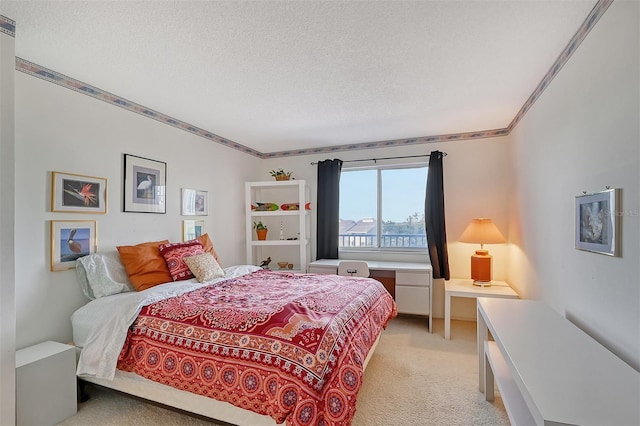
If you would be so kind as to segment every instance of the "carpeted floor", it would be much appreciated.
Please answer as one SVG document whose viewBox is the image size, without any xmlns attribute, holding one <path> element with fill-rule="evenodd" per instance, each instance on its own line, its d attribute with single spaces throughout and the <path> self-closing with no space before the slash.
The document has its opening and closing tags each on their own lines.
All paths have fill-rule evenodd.
<svg viewBox="0 0 640 426">
<path fill-rule="evenodd" d="M 443 321 L 435 319 L 433 335 L 428 333 L 425 319 L 401 316 L 393 320 L 383 334 L 365 372 L 364 382 L 359 394 L 356 414 L 352 426 L 391 425 L 415 426 L 438 425 L 509 425 L 508 419 L 502 402 L 498 395 L 493 403 L 486 402 L 478 389 L 475 322 L 452 321 L 451 341 L 443 340 Z M 63 422 L 63 426 L 86 425 L 98 426 L 143 425 L 209 425 L 213 423 L 143 402 L 103 388 L 88 386 L 91 397 L 89 401 L 79 405 L 77 414 Z"/>
</svg>

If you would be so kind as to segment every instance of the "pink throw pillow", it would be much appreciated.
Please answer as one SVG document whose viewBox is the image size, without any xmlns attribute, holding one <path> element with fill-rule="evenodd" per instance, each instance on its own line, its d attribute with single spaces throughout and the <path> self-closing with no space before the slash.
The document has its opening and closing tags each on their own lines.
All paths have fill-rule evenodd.
<svg viewBox="0 0 640 426">
<path fill-rule="evenodd" d="M 160 244 L 159 249 L 160 253 L 164 258 L 170 273 L 174 281 L 185 280 L 195 277 L 183 259 L 186 257 L 204 253 L 202 244 L 197 239 L 183 243 L 174 243 Z"/>
</svg>

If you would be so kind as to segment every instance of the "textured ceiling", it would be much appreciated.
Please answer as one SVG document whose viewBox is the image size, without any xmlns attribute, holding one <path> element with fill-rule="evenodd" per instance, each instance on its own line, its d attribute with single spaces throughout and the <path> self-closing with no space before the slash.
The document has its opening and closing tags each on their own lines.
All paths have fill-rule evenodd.
<svg viewBox="0 0 640 426">
<path fill-rule="evenodd" d="M 16 56 L 189 123 L 263 153 L 506 128 L 596 4 L 596 0 L 410 1 L 1 1 L 0 13 L 16 21 Z"/>
</svg>

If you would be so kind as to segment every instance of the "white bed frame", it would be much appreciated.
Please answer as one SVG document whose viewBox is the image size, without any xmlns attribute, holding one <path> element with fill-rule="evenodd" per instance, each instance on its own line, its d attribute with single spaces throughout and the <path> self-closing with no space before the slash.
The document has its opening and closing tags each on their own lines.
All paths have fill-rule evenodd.
<svg viewBox="0 0 640 426">
<path fill-rule="evenodd" d="M 271 426 L 276 425 L 275 421 L 269 416 L 258 414 L 232 405 L 232 404 L 178 389 L 149 380 L 134 373 L 117 370 L 113 380 L 109 380 L 86 376 L 79 376 L 79 379 L 128 394 L 166 406 L 175 408 L 212 419 L 241 426 Z M 365 369 L 380 339 L 381 332 L 369 351 L 364 363 Z"/>
</svg>

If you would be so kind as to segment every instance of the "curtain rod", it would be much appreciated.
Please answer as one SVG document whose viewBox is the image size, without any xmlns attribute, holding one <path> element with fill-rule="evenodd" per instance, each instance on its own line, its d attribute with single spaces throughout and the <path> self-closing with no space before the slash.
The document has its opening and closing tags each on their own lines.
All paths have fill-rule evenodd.
<svg viewBox="0 0 640 426">
<path fill-rule="evenodd" d="M 423 155 L 402 156 L 390 157 L 372 158 L 368 159 L 348 160 L 344 160 L 343 163 L 354 162 L 368 161 L 372 161 L 377 162 L 377 160 L 401 159 L 407 158 L 411 158 L 430 157 L 429 153 Z M 319 163 L 315 162 L 311 162 L 310 164 L 312 165 L 316 165 Z M 448 155 L 446 152 L 443 152 L 443 157 Z"/>
</svg>

